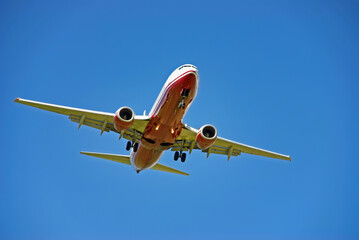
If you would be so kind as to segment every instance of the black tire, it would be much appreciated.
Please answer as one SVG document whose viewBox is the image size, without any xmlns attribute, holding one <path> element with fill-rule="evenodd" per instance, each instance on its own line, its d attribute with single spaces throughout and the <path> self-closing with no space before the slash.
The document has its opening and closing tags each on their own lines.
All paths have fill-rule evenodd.
<svg viewBox="0 0 359 240">
<path fill-rule="evenodd" d="M 181 162 L 185 162 L 186 158 L 186 153 L 182 153 L 181 160 Z"/>
<path fill-rule="evenodd" d="M 126 146 L 126 150 L 129 151 L 132 145 L 133 144 L 129 141 L 128 141 Z"/>
<path fill-rule="evenodd" d="M 135 143 L 133 149 L 134 152 L 137 152 L 138 147 L 138 143 Z"/>
<path fill-rule="evenodd" d="M 179 157 L 179 153 L 177 150 L 174 155 L 174 160 L 177 161 Z"/>
</svg>

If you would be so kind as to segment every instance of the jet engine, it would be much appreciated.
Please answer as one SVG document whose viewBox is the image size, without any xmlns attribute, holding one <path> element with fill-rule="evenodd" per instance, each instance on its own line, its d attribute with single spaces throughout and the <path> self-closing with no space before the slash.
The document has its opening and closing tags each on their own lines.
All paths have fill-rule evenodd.
<svg viewBox="0 0 359 240">
<path fill-rule="evenodd" d="M 132 109 L 128 107 L 120 107 L 116 112 L 114 119 L 114 126 L 116 130 L 120 132 L 121 131 L 130 128 L 132 125 L 133 124 L 135 115 Z"/>
<path fill-rule="evenodd" d="M 204 150 L 208 148 L 213 145 L 217 138 L 217 131 L 215 127 L 211 125 L 203 125 L 205 126 L 201 127 L 197 134 L 196 140 L 197 144 L 198 147 L 202 150 Z"/>
</svg>

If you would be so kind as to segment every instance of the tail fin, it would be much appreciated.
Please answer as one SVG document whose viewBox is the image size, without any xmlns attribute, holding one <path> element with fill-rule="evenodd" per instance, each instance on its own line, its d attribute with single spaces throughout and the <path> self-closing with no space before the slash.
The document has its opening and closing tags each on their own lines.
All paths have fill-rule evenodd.
<svg viewBox="0 0 359 240">
<path fill-rule="evenodd" d="M 102 153 L 88 152 L 81 152 L 79 153 L 83 154 L 104 159 L 113 161 L 129 165 L 131 165 L 130 158 L 130 156 L 113 154 Z M 170 167 L 157 163 L 156 165 L 151 168 L 151 169 L 156 170 L 173 173 L 184 175 L 189 175 L 189 174 Z"/>
</svg>

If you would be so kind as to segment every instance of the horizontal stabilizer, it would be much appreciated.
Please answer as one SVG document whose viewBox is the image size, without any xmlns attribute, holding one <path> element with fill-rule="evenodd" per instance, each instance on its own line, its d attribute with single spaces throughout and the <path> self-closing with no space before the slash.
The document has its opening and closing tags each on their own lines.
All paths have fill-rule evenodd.
<svg viewBox="0 0 359 240">
<path fill-rule="evenodd" d="M 179 174 L 188 176 L 189 174 L 175 169 L 158 163 L 156 165 L 151 168 L 151 169 L 156 170 L 167 172 Z"/>
<path fill-rule="evenodd" d="M 117 162 L 122 163 L 129 165 L 131 165 L 130 158 L 130 156 L 125 155 L 109 154 L 105 153 L 87 152 L 79 152 L 82 154 L 91 156 L 100 158 Z"/>
<path fill-rule="evenodd" d="M 117 162 L 122 163 L 129 165 L 131 165 L 130 156 L 125 155 L 109 154 L 105 153 L 85 152 L 79 152 L 82 154 L 100 158 Z M 156 170 L 173 173 L 184 175 L 189 175 L 189 174 L 175 169 L 164 165 L 160 164 L 157 163 L 156 165 L 151 168 L 151 169 Z"/>
</svg>

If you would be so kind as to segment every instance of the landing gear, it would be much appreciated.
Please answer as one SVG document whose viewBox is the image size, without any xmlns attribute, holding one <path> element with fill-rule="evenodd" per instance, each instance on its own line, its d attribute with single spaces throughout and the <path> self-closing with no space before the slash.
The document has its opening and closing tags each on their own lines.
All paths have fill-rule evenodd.
<svg viewBox="0 0 359 240">
<path fill-rule="evenodd" d="M 181 101 L 179 103 L 178 108 L 183 108 L 184 110 L 185 106 L 185 102 L 184 101 L 186 97 L 182 96 L 181 99 Z"/>
<path fill-rule="evenodd" d="M 190 92 L 190 89 L 187 89 L 183 88 L 181 95 L 182 96 L 188 97 Z"/>
<path fill-rule="evenodd" d="M 186 158 L 186 153 L 182 153 L 181 158 L 181 162 L 185 162 Z"/>
<path fill-rule="evenodd" d="M 130 141 L 128 141 L 126 146 L 126 150 L 128 151 L 132 148 L 130 147 L 133 147 L 133 151 L 136 152 L 137 152 L 138 147 L 138 143 L 133 143 Z"/>
<path fill-rule="evenodd" d="M 186 153 L 181 153 L 183 152 L 179 153 L 177 150 L 174 155 L 174 160 L 177 161 L 179 157 L 180 159 L 181 157 L 181 162 L 185 162 L 186 158 Z"/>
<path fill-rule="evenodd" d="M 176 151 L 174 155 L 174 160 L 177 161 L 179 157 L 179 152 Z"/>
<path fill-rule="evenodd" d="M 185 101 L 185 99 L 189 96 L 190 90 L 191 89 L 187 89 L 183 88 L 181 94 L 181 99 L 178 105 L 178 109 L 179 108 L 185 109 L 185 105 L 186 105 L 184 101 Z"/>
<path fill-rule="evenodd" d="M 137 152 L 138 147 L 138 143 L 135 143 L 133 147 L 134 152 Z"/>
<path fill-rule="evenodd" d="M 132 146 L 132 143 L 129 141 L 128 141 L 126 146 L 126 150 L 129 151 Z"/>
</svg>

